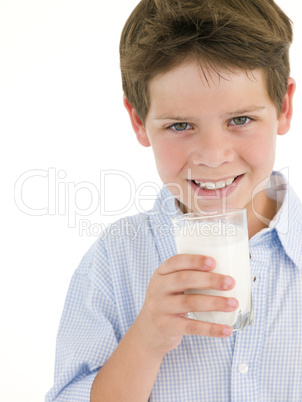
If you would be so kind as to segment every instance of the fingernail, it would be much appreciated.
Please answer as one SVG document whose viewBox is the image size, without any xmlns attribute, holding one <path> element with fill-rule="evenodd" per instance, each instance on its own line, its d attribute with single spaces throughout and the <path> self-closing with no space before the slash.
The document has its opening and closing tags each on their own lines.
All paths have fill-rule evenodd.
<svg viewBox="0 0 302 402">
<path fill-rule="evenodd" d="M 211 258 L 207 258 L 205 261 L 206 268 L 207 266 L 209 268 L 213 266 L 213 260 Z"/>
<path fill-rule="evenodd" d="M 238 304 L 237 303 L 236 299 L 230 298 L 228 300 L 228 304 L 230 307 L 234 307 Z"/>
<path fill-rule="evenodd" d="M 223 335 L 228 336 L 232 334 L 232 328 L 230 327 L 224 327 L 222 331 Z"/>
<path fill-rule="evenodd" d="M 224 282 L 226 287 L 231 287 L 233 284 L 233 279 L 231 277 L 227 276 L 226 275 Z"/>
</svg>

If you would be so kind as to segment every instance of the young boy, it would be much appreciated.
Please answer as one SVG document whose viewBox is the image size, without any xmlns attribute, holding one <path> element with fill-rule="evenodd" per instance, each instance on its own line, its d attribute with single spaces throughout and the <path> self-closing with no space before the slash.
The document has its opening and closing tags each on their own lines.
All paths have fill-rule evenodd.
<svg viewBox="0 0 302 402">
<path fill-rule="evenodd" d="M 58 334 L 55 384 L 46 397 L 46 401 L 158 401 L 162 402 L 227 401 L 302 401 L 302 254 L 301 250 L 302 226 L 302 206 L 282 175 L 272 172 L 275 155 L 276 136 L 285 134 L 290 128 L 295 81 L 289 77 L 288 51 L 292 38 L 291 22 L 272 0 L 142 0 L 128 19 L 121 37 L 120 51 L 125 105 L 138 140 L 144 146 L 152 146 L 159 174 L 164 184 L 152 211 L 118 221 L 119 233 L 107 231 L 90 249 L 72 278 Z M 215 262 L 210 256 L 177 255 L 171 225 L 171 216 L 192 211 L 216 210 L 222 204 L 230 208 L 247 208 L 253 287 L 254 324 L 235 334 L 229 326 L 209 323 L 186 318 L 186 313 L 193 311 L 235 311 L 239 302 L 232 298 L 184 294 L 189 288 L 228 290 L 235 286 L 233 278 L 213 273 Z"/>
</svg>

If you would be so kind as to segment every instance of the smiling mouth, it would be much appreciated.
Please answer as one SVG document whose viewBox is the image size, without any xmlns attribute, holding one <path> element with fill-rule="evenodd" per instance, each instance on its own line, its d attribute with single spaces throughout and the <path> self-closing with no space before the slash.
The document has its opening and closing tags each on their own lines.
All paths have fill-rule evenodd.
<svg viewBox="0 0 302 402">
<path fill-rule="evenodd" d="M 215 190 L 219 190 L 227 188 L 232 185 L 235 180 L 241 176 L 235 176 L 227 179 L 214 182 L 208 181 L 204 181 L 204 182 L 196 180 L 192 180 L 193 183 L 200 188 L 204 190 L 211 191 Z"/>
</svg>

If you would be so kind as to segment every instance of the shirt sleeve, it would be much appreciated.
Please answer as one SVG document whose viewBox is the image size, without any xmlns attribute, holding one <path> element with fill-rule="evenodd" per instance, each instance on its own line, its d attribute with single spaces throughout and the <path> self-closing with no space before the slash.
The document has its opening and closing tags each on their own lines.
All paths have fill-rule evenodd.
<svg viewBox="0 0 302 402">
<path fill-rule="evenodd" d="M 89 402 L 92 383 L 98 371 L 115 350 L 120 338 L 117 314 L 114 298 L 114 294 L 106 251 L 102 243 L 98 241 L 91 248 L 82 260 L 80 265 L 73 275 L 69 288 L 64 307 L 57 337 L 54 385 L 46 396 L 45 401 L 70 401 Z"/>
</svg>

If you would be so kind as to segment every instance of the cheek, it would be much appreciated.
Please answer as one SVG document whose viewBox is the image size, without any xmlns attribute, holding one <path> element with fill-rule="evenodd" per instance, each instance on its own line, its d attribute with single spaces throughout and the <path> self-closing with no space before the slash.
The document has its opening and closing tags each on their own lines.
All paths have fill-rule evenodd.
<svg viewBox="0 0 302 402">
<path fill-rule="evenodd" d="M 247 142 L 241 154 L 242 156 L 249 165 L 254 168 L 264 168 L 267 166 L 271 166 L 274 162 L 275 158 L 276 136 L 272 135 L 268 136 L 267 133 L 263 133 L 263 135 L 259 135 L 257 139 L 254 138 L 252 142 Z"/>
<path fill-rule="evenodd" d="M 178 146 L 169 142 L 160 142 L 162 143 L 153 144 L 152 146 L 157 167 L 158 172 L 161 178 L 165 180 L 169 180 L 180 172 L 186 162 L 185 152 L 183 147 Z"/>
</svg>

